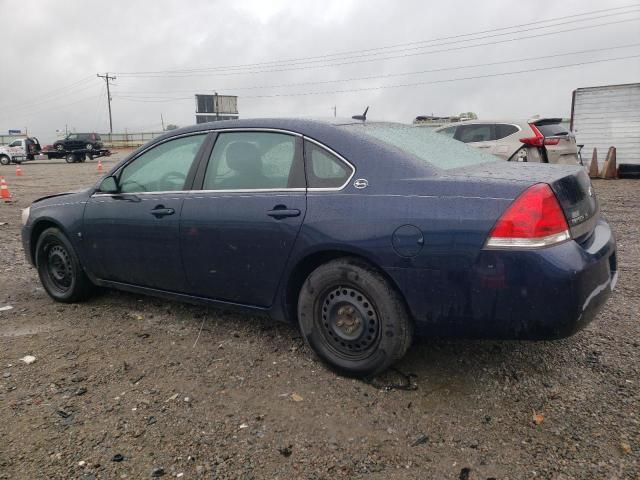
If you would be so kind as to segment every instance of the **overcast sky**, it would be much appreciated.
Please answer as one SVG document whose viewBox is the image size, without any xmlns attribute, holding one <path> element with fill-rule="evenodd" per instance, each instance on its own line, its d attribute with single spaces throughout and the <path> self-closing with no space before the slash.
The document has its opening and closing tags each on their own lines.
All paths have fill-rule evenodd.
<svg viewBox="0 0 640 480">
<path fill-rule="evenodd" d="M 505 1 L 351 0 L 145 1 L 64 1 L 0 0 L 3 41 L 0 81 L 0 132 L 27 128 L 47 143 L 55 139 L 57 129 L 108 132 L 105 84 L 95 73 L 109 72 L 117 77 L 112 87 L 114 132 L 160 130 L 160 119 L 183 126 L 195 123 L 193 94 L 214 92 L 239 96 L 240 117 L 291 116 L 332 117 L 334 105 L 339 116 L 352 116 L 370 105 L 369 119 L 409 122 L 419 114 L 449 115 L 472 110 L 482 118 L 527 118 L 533 115 L 570 116 L 571 92 L 579 87 L 640 81 L 640 44 L 640 2 L 626 1 L 569 0 Z M 497 74 L 633 56 L 637 57 L 501 76 Z M 168 72 L 172 72 L 142 76 L 138 72 Z M 479 75 L 485 78 L 450 81 Z M 400 45 L 383 51 L 371 49 Z"/>
</svg>

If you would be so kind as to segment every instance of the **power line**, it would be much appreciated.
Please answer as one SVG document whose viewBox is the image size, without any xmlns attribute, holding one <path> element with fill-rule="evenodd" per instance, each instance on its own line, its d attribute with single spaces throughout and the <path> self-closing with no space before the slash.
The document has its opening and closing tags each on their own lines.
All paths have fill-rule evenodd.
<svg viewBox="0 0 640 480">
<path fill-rule="evenodd" d="M 553 70 L 600 63 L 616 61 L 634 58 L 640 58 L 640 54 L 633 55 L 567 64 L 556 66 L 542 67 L 515 71 L 464 77 L 410 83 L 369 87 L 356 88 L 340 90 L 313 92 L 271 94 L 248 96 L 242 98 L 249 99 L 285 97 L 291 97 L 321 95 L 329 95 L 365 91 L 382 90 L 390 88 L 401 88 L 453 82 L 459 81 L 472 80 L 504 76 L 508 76 L 534 72 Z M 187 97 L 178 97 L 155 100 L 119 97 L 125 101 L 145 103 L 164 103 L 179 100 L 193 100 L 192 96 Z"/>
<path fill-rule="evenodd" d="M 402 58 L 435 54 L 499 44 L 534 38 L 546 37 L 557 34 L 577 31 L 581 31 L 587 28 L 592 28 L 630 22 L 640 20 L 640 17 L 630 19 L 579 27 L 551 32 L 536 34 L 514 38 L 498 40 L 471 45 L 467 45 L 423 52 L 406 53 L 399 55 L 378 58 L 354 59 L 346 62 L 320 65 L 295 66 L 279 69 L 247 71 L 243 72 L 213 73 L 206 74 L 202 73 L 160 76 L 156 75 L 142 75 L 138 78 L 142 77 L 151 78 L 174 78 L 197 77 L 213 77 L 232 76 L 246 74 L 257 74 L 292 71 L 323 68 L 374 62 Z"/>
<path fill-rule="evenodd" d="M 329 59 L 327 57 L 347 55 L 348 52 L 295 59 L 256 63 L 194 69 L 173 70 L 138 72 L 124 72 L 119 75 L 130 77 L 155 77 L 192 76 L 199 73 L 210 72 L 215 72 L 231 74 L 250 73 L 262 73 L 281 70 L 266 70 L 261 67 L 277 67 L 281 66 L 292 67 L 313 63 L 351 60 L 376 55 L 391 53 L 400 53 L 406 51 L 428 48 L 474 41 L 508 35 L 514 35 L 529 31 L 555 27 L 575 23 L 638 12 L 638 5 L 619 8 L 634 8 L 634 10 L 603 15 L 591 18 L 566 20 L 565 17 L 557 17 L 552 19 L 479 32 L 408 43 L 374 49 L 356 50 L 349 52 L 359 54 L 341 58 Z M 363 53 L 434 42 L 442 40 L 451 39 L 511 29 L 529 25 L 533 25 L 556 20 L 564 20 L 553 25 L 524 29 L 514 32 L 509 32 L 483 36 L 471 39 L 459 40 L 432 45 L 425 45 L 418 47 L 406 48 L 393 52 Z M 554 32 L 547 32 L 531 36 L 526 36 L 521 38 L 536 38 L 541 36 L 609 25 L 637 20 L 636 18 L 582 26 L 577 28 L 562 30 Z M 617 9 L 607 9 L 581 14 L 586 15 L 602 11 L 619 10 Z M 434 52 L 422 52 L 418 54 L 431 53 L 437 53 L 441 51 L 451 51 L 447 49 Z M 386 57 L 382 59 L 399 58 L 405 55 L 401 55 L 397 57 Z M 468 48 L 476 45 L 470 45 L 458 48 Z M 506 40 L 509 41 L 520 40 L 520 38 Z M 494 44 L 491 42 L 480 45 Z M 258 67 L 258 70 L 250 70 Z M 251 71 L 242 71 L 247 69 Z"/>
<path fill-rule="evenodd" d="M 606 51 L 636 47 L 640 46 L 640 43 L 633 43 L 624 45 L 560 53 L 549 55 L 508 60 L 476 64 L 465 65 L 424 70 L 355 77 L 340 79 L 282 84 L 274 85 L 256 85 L 244 87 L 218 87 L 232 89 L 235 91 L 276 88 L 288 88 L 292 87 L 316 85 L 339 83 L 414 75 L 481 67 L 501 65 L 513 63 L 538 60 Z M 119 91 L 117 95 L 120 98 L 134 98 L 130 94 L 136 94 L 142 98 L 161 98 L 159 94 L 168 94 L 191 93 L 198 90 L 196 87 L 188 90 L 158 91 Z"/>
<path fill-rule="evenodd" d="M 60 93 L 56 93 L 79 85 L 85 83 L 90 80 L 93 76 L 87 76 L 71 84 L 57 88 L 41 94 L 29 96 L 29 100 L 25 102 L 26 101 L 21 101 L 17 103 L 6 105 L 2 105 L 0 108 L 5 109 L 10 109 L 16 106 L 20 107 L 28 104 L 35 103 L 39 103 L 38 99 L 45 97 L 49 97 L 53 94 L 54 97 L 60 95 Z"/>
<path fill-rule="evenodd" d="M 6 119 L 18 115 L 27 116 L 25 115 L 30 115 L 55 108 L 60 108 L 77 103 L 74 101 L 69 102 L 65 97 L 72 95 L 76 95 L 81 92 L 98 88 L 98 85 L 87 85 L 75 91 L 66 93 L 61 95 L 56 98 L 45 99 L 40 102 L 27 104 L 19 108 L 11 110 L 3 110 L 3 114 L 0 114 L 0 118 Z M 41 105 L 53 102 L 54 104 L 43 109 Z M 64 103 L 56 105 L 58 101 L 64 101 Z"/>
</svg>

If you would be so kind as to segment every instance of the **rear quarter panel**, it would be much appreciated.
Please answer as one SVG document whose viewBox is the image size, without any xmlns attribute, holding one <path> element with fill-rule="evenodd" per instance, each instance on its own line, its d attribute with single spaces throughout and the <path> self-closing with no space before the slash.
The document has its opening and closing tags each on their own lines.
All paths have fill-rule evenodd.
<svg viewBox="0 0 640 480">
<path fill-rule="evenodd" d="M 458 179 L 454 181 L 433 178 L 401 181 L 402 185 L 380 185 L 361 190 L 350 187 L 341 192 L 309 192 L 306 217 L 290 259 L 291 269 L 310 255 L 324 251 L 338 251 L 362 257 L 382 270 L 404 296 L 412 315 L 418 324 L 438 322 L 469 306 L 473 270 L 488 234 L 498 217 L 525 186 L 496 182 L 481 182 Z M 393 246 L 394 231 L 403 226 L 410 226 L 417 235 L 404 240 L 411 253 Z M 404 193 L 383 193 L 385 189 Z"/>
</svg>

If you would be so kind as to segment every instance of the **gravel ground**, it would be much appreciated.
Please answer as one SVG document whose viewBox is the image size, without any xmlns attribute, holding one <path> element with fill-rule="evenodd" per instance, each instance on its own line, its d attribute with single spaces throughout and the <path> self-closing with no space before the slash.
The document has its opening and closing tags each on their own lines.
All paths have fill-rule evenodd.
<svg viewBox="0 0 640 480">
<path fill-rule="evenodd" d="M 594 181 L 603 211 L 613 225 L 618 237 L 620 277 L 617 289 L 599 317 L 583 332 L 561 341 L 535 343 L 456 340 L 420 340 L 396 369 L 370 383 L 338 377 L 314 361 L 295 328 L 265 319 L 106 290 L 85 304 L 58 305 L 47 297 L 23 255 L 19 238 L 21 209 L 39 196 L 89 185 L 99 177 L 95 161 L 69 165 L 59 160 L 25 163 L 23 177 L 15 177 L 12 167 L 0 167 L 16 200 L 0 207 L 0 246 L 0 307 L 11 304 L 12 310 L 0 312 L 0 479 L 71 478 L 87 479 L 150 478 L 154 475 L 177 478 L 228 478 L 517 479 L 640 479 L 640 319 L 640 181 Z M 384 388 L 408 382 L 416 389 Z M 26 365 L 20 358 L 33 355 L 36 361 Z M 119 159 L 115 155 L 105 162 L 108 166 Z"/>
</svg>

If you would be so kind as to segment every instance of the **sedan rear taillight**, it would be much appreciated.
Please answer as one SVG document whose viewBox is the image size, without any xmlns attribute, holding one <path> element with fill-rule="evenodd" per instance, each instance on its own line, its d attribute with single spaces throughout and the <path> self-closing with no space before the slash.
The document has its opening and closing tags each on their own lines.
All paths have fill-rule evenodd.
<svg viewBox="0 0 640 480">
<path fill-rule="evenodd" d="M 519 140 L 526 145 L 537 147 L 541 147 L 544 145 L 557 145 L 561 139 L 557 138 L 545 138 L 544 136 L 536 126 L 535 124 L 529 124 L 535 136 L 522 138 Z"/>
<path fill-rule="evenodd" d="M 556 197 L 548 184 L 540 183 L 530 187 L 517 198 L 502 215 L 494 226 L 485 245 L 486 248 L 511 249 L 525 249 L 545 247 L 563 242 L 571 238 L 566 218 Z"/>
</svg>

